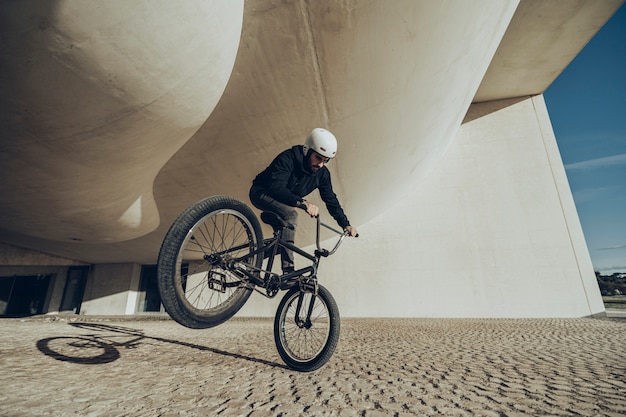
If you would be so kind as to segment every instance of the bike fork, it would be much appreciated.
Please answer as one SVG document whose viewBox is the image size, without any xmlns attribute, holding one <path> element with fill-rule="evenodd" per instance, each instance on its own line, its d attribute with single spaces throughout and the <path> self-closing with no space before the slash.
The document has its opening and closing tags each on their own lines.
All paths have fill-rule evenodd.
<svg viewBox="0 0 626 417">
<path fill-rule="evenodd" d="M 294 319 L 296 324 L 299 328 L 304 328 L 308 329 L 312 327 L 311 316 L 316 298 L 316 294 L 311 292 L 311 299 L 307 311 L 306 318 L 304 319 L 301 318 L 303 300 L 306 293 L 301 291 L 299 295 L 296 311 Z"/>
</svg>

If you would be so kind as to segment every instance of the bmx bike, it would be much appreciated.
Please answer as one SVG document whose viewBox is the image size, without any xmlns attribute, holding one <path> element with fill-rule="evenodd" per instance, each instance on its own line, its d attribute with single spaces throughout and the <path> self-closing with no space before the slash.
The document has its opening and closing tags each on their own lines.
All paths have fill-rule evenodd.
<svg viewBox="0 0 626 417">
<path fill-rule="evenodd" d="M 282 291 L 286 292 L 279 304 L 274 321 L 274 339 L 279 354 L 288 367 L 297 371 L 308 372 L 320 368 L 331 358 L 337 345 L 340 331 L 340 319 L 337 304 L 330 292 L 317 281 L 317 272 L 320 259 L 335 253 L 348 233 L 337 230 L 323 223 L 317 215 L 316 243 L 317 249 L 311 254 L 281 239 L 284 228 L 294 228 L 272 212 L 261 212 L 261 220 L 274 228 L 273 237 L 264 239 L 258 217 L 245 203 L 227 196 L 211 196 L 191 205 L 176 219 L 165 236 L 158 256 L 158 285 L 163 304 L 168 314 L 178 323 L 189 328 L 200 329 L 214 327 L 228 320 L 242 308 L 254 290 L 268 298 L 272 298 Z M 271 272 L 279 248 L 287 248 L 311 261 L 311 265 L 282 275 Z M 340 235 L 331 251 L 320 247 L 320 230 L 322 226 Z"/>
</svg>

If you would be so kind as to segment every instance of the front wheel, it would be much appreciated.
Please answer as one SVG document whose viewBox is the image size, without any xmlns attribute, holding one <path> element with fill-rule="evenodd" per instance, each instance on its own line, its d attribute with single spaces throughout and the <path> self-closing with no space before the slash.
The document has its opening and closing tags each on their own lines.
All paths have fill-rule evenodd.
<svg viewBox="0 0 626 417">
<path fill-rule="evenodd" d="M 319 285 L 317 294 L 310 292 L 303 292 L 298 288 L 293 288 L 284 296 L 279 305 L 274 322 L 274 333 L 275 341 L 279 354 L 288 367 L 297 371 L 308 372 L 316 370 L 325 364 L 332 356 L 339 340 L 340 328 L 340 319 L 337 305 L 331 294 L 325 287 Z"/>
</svg>

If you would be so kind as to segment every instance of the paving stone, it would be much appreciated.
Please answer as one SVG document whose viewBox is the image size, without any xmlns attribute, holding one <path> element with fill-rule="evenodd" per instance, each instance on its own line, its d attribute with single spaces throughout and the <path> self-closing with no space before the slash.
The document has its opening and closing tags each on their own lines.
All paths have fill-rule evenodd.
<svg viewBox="0 0 626 417">
<path fill-rule="evenodd" d="M 273 340 L 272 319 L 233 319 L 213 329 L 190 330 L 168 320 L 144 320 L 133 318 L 80 317 L 72 321 L 62 321 L 47 316 L 27 319 L 0 319 L 0 372 L 5 382 L 0 390 L 0 416 L 36 416 L 220 416 L 428 416 L 432 415 L 509 417 L 527 415 L 576 416 L 626 416 L 626 355 L 622 355 L 626 333 L 626 319 L 343 319 L 340 345 L 329 363 L 313 373 L 300 373 L 287 369 L 278 356 Z"/>
</svg>

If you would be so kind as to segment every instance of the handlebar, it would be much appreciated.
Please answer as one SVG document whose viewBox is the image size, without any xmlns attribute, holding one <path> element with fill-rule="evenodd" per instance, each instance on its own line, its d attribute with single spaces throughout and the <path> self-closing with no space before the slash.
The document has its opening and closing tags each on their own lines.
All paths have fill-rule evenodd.
<svg viewBox="0 0 626 417">
<path fill-rule="evenodd" d="M 349 235 L 349 231 L 340 231 L 322 222 L 319 215 L 315 216 L 317 224 L 316 235 L 316 244 L 318 253 L 322 256 L 326 257 L 334 254 L 337 250 L 345 238 Z M 336 243 L 333 249 L 329 251 L 321 247 L 320 240 L 320 227 L 322 226 L 342 236 L 339 239 Z M 358 237 L 358 234 L 355 236 Z"/>
</svg>

